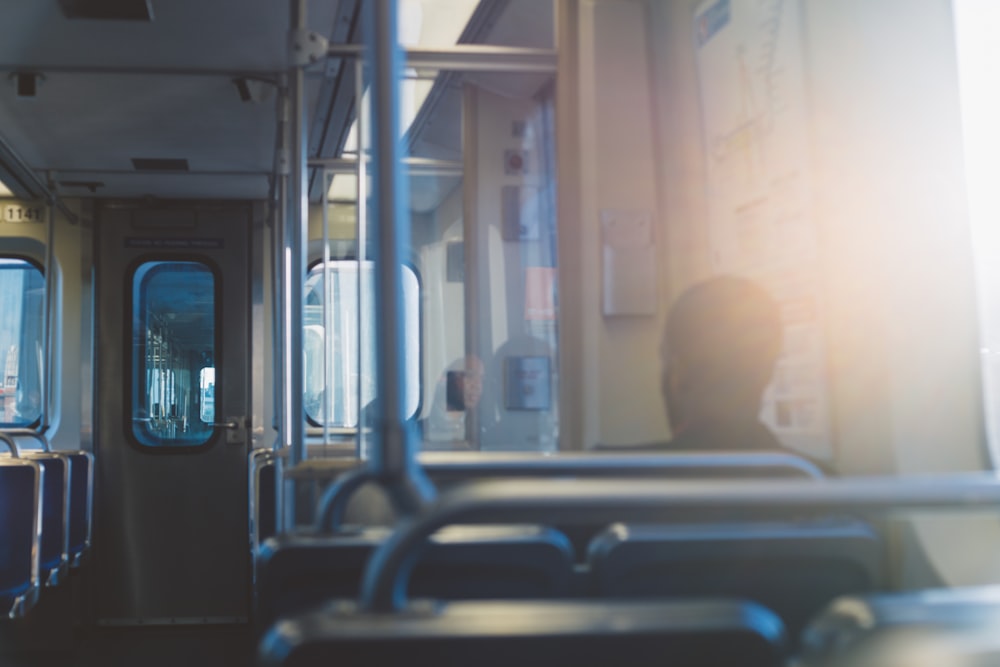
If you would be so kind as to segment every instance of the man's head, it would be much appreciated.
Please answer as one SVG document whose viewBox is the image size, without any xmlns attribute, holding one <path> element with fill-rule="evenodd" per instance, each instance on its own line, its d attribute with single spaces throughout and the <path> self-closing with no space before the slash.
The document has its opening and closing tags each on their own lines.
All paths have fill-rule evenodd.
<svg viewBox="0 0 1000 667">
<path fill-rule="evenodd" d="M 781 320 L 777 305 L 763 289 L 748 280 L 729 276 L 721 276 L 698 283 L 683 293 L 669 313 L 661 349 L 663 369 L 661 383 L 669 421 L 675 434 L 697 421 L 756 417 L 764 389 L 770 381 L 781 347 Z"/>
</svg>

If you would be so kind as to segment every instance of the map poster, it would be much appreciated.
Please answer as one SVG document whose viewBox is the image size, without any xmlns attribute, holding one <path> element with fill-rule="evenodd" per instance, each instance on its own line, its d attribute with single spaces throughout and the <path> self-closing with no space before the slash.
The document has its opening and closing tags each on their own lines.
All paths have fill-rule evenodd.
<svg viewBox="0 0 1000 667">
<path fill-rule="evenodd" d="M 762 416 L 785 444 L 819 457 L 830 456 L 830 424 L 817 234 L 812 209 L 808 143 L 808 127 L 799 0 L 706 0 L 697 7 L 693 24 L 701 102 L 711 260 L 715 272 L 747 276 L 766 287 L 780 304 L 785 327 L 783 354 L 765 399 Z"/>
</svg>

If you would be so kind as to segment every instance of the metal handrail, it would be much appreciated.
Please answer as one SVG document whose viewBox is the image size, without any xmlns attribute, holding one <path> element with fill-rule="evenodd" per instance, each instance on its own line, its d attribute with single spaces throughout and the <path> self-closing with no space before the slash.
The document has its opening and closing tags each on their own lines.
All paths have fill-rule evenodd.
<svg viewBox="0 0 1000 667">
<path fill-rule="evenodd" d="M 606 453 L 568 452 L 553 455 L 491 452 L 469 452 L 453 453 L 433 452 L 421 453 L 418 460 L 429 474 L 451 473 L 484 476 L 511 476 L 596 475 L 607 477 L 620 473 L 639 472 L 653 476 L 660 471 L 706 468 L 734 468 L 754 476 L 757 469 L 785 469 L 799 473 L 803 477 L 822 479 L 824 475 L 817 465 L 799 456 L 778 452 L 719 451 L 715 452 L 662 452 L 610 452 Z"/>
<path fill-rule="evenodd" d="M 458 44 L 447 47 L 439 48 L 412 46 L 400 50 L 401 56 L 407 67 L 429 69 L 441 69 L 468 72 L 508 72 L 555 73 L 557 65 L 557 52 L 551 49 L 486 45 L 476 44 Z M 339 43 L 327 45 L 327 57 L 361 59 L 366 57 L 365 45 Z"/>
<path fill-rule="evenodd" d="M 435 490 L 414 460 L 419 447 L 412 424 L 407 423 L 404 395 L 406 380 L 403 374 L 405 352 L 403 323 L 402 266 L 409 249 L 409 229 L 404 212 L 409 200 L 406 181 L 401 169 L 402 147 L 399 138 L 399 90 L 397 85 L 402 71 L 402 56 L 397 40 L 398 12 L 395 1 L 362 2 L 362 21 L 373 61 L 370 94 L 374 111 L 369 134 L 373 158 L 372 178 L 377 196 L 373 196 L 369 205 L 378 230 L 375 272 L 375 305 L 374 333 L 377 361 L 375 371 L 377 394 L 374 420 L 378 437 L 369 453 L 368 465 L 385 487 L 397 511 L 403 515 L 417 515 L 435 497 Z"/>
<path fill-rule="evenodd" d="M 48 438 L 43 433 L 27 428 L 7 428 L 0 430 L 0 433 L 13 437 L 30 437 L 40 442 L 42 446 L 42 450 L 46 452 L 52 452 Z"/>
<path fill-rule="evenodd" d="M 712 470 L 738 469 L 743 477 L 762 477 L 764 473 L 773 472 L 773 477 L 786 478 L 797 474 L 804 478 L 822 479 L 824 475 L 814 463 L 796 456 L 777 452 L 722 452 L 700 453 L 679 452 L 619 454 L 566 453 L 553 456 L 518 453 L 469 453 L 473 455 L 432 452 L 419 454 L 418 460 L 425 473 L 433 480 L 439 477 L 453 475 L 468 479 L 508 477 L 528 478 L 535 477 L 656 477 L 688 471 L 705 470 L 704 477 L 715 478 Z M 340 529 L 348 502 L 356 490 L 376 478 L 369 469 L 362 467 L 342 475 L 327 488 L 317 504 L 316 530 L 335 532 Z"/>
<path fill-rule="evenodd" d="M 845 512 L 882 513 L 921 509 L 1000 510 L 1000 477 L 996 474 L 968 474 L 904 479 L 887 477 L 817 480 L 769 480 L 751 481 L 677 480 L 668 484 L 655 480 L 618 479 L 604 480 L 510 480 L 484 481 L 463 486 L 439 497 L 426 513 L 400 526 L 370 557 L 362 580 L 361 607 L 375 611 L 398 610 L 405 606 L 409 569 L 429 536 L 444 526 L 462 523 L 553 523 L 570 524 L 624 521 L 651 522 L 690 519 L 692 513 L 716 514 L 730 520 L 741 513 L 801 516 L 805 513 Z"/>
<path fill-rule="evenodd" d="M 362 466 L 342 475 L 326 489 L 318 505 L 316 523 L 316 529 L 321 532 L 329 531 L 336 532 L 341 528 L 349 500 L 357 490 L 367 483 L 374 481 L 376 477 L 368 466 Z"/>
<path fill-rule="evenodd" d="M 2 442 L 8 446 L 10 450 L 12 458 L 20 458 L 19 450 L 15 440 L 13 437 L 1 431 L 0 432 L 0 442 Z"/>
</svg>

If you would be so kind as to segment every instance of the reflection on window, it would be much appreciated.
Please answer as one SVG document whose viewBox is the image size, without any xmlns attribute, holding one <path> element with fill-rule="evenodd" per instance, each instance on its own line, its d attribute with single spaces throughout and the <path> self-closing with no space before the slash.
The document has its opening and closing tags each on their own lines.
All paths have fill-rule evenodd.
<svg viewBox="0 0 1000 667">
<path fill-rule="evenodd" d="M 206 367 L 201 369 L 199 374 L 200 404 L 200 410 L 199 412 L 201 421 L 205 423 L 211 423 L 215 421 L 215 405 L 214 401 L 215 391 L 215 369 L 212 367 Z"/>
<path fill-rule="evenodd" d="M 374 291 L 373 265 L 369 262 L 362 263 L 362 288 L 365 294 L 366 312 L 359 318 L 358 295 L 358 263 L 353 261 L 333 261 L 328 264 L 330 299 L 324 324 L 323 317 L 323 264 L 314 265 L 308 276 L 305 293 L 305 330 L 304 334 L 305 390 L 304 404 L 307 415 L 312 422 L 336 428 L 356 428 L 362 411 L 375 399 L 375 353 L 372 302 Z M 404 267 L 403 276 L 406 377 L 405 407 L 408 415 L 415 413 L 419 402 L 419 326 L 418 309 L 419 287 L 417 277 L 411 269 Z M 325 359 L 324 348 L 327 330 L 330 335 Z M 330 378 L 327 387 L 324 377 Z"/>
<path fill-rule="evenodd" d="M 43 371 L 43 323 L 44 277 L 38 268 L 26 260 L 5 258 L 0 260 L 0 368 L 4 372 L 0 394 L 0 426 L 13 427 L 28 426 L 40 418 L 42 409 L 41 394 Z"/>
<path fill-rule="evenodd" d="M 198 262 L 147 262 L 138 267 L 133 276 L 132 289 L 132 339 L 133 343 L 132 388 L 132 433 L 141 444 L 149 446 L 199 446 L 211 439 L 215 410 L 215 277 L 207 266 Z"/>
</svg>

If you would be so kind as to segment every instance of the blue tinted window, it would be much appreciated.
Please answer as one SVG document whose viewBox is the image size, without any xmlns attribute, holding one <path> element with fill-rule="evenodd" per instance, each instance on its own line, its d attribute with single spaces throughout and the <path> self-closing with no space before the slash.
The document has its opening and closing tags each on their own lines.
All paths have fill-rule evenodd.
<svg viewBox="0 0 1000 667">
<path fill-rule="evenodd" d="M 43 273 L 34 264 L 22 259 L 2 258 L 0 262 L 0 369 L 3 373 L 0 389 L 0 426 L 15 427 L 29 426 L 40 418 L 42 410 L 41 396 L 43 372 L 43 311 L 45 287 Z"/>
<path fill-rule="evenodd" d="M 215 408 L 215 321 L 216 281 L 210 267 L 198 262 L 147 262 L 138 267 L 133 276 L 132 289 L 132 433 L 141 444 L 149 446 L 196 446 L 204 444 L 212 437 Z"/>
</svg>

